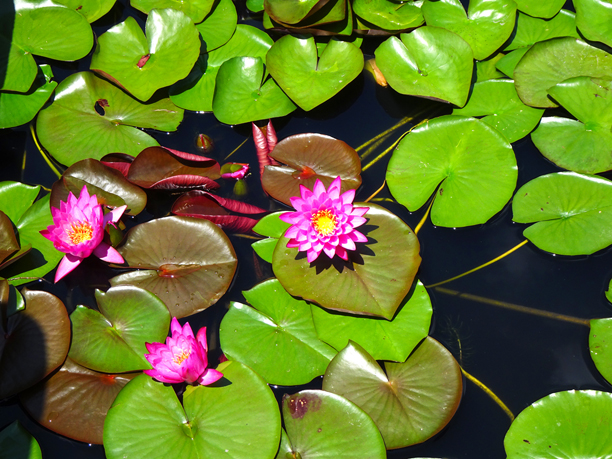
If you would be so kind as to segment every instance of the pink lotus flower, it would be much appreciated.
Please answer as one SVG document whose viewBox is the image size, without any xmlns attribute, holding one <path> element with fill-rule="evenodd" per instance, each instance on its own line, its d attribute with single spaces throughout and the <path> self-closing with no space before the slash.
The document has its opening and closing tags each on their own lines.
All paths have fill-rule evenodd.
<svg viewBox="0 0 612 459">
<path fill-rule="evenodd" d="M 55 282 L 57 282 L 80 264 L 83 259 L 93 254 L 102 260 L 113 263 L 124 263 L 123 258 L 112 246 L 103 241 L 106 224 L 113 224 L 118 221 L 127 206 L 121 206 L 104 215 L 103 210 L 95 195 L 90 197 L 86 186 L 83 186 L 78 199 L 71 191 L 66 202 L 61 202 L 60 209 L 51 206 L 51 211 L 54 224 L 50 226 L 45 230 L 39 231 L 43 236 L 51 241 L 56 249 L 67 254 L 62 259 L 56 271 Z"/>
<path fill-rule="evenodd" d="M 356 250 L 355 242 L 366 242 L 368 238 L 354 228 L 367 222 L 363 215 L 368 211 L 368 207 L 353 207 L 352 202 L 355 195 L 355 190 L 348 190 L 340 196 L 341 184 L 341 177 L 336 177 L 327 190 L 321 181 L 317 179 L 312 191 L 300 184 L 301 197 L 291 197 L 290 202 L 297 212 L 288 212 L 280 215 L 280 219 L 293 225 L 285 233 L 284 237 L 291 238 L 286 247 L 297 247 L 299 251 L 307 251 L 307 262 L 313 262 L 323 251 L 330 259 L 336 255 L 345 260 L 349 259 L 347 250 Z"/>
<path fill-rule="evenodd" d="M 185 382 L 191 384 L 209 385 L 222 378 L 223 374 L 214 369 L 208 368 L 206 331 L 206 327 L 200 329 L 195 337 L 188 322 L 182 329 L 175 316 L 171 323 L 172 336 L 167 338 L 165 344 L 159 343 L 146 343 L 146 348 L 151 353 L 144 356 L 154 368 L 150 370 L 144 370 L 144 373 L 164 383 L 180 383 Z"/>
<path fill-rule="evenodd" d="M 241 163 L 228 163 L 221 167 L 221 177 L 224 179 L 235 179 L 239 180 L 245 177 L 249 171 L 249 164 Z"/>
</svg>

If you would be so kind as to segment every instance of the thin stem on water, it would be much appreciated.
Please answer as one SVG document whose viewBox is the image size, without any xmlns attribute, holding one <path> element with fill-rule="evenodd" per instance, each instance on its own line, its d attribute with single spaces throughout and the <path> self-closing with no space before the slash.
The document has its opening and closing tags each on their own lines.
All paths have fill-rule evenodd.
<svg viewBox="0 0 612 459">
<path fill-rule="evenodd" d="M 368 202 L 374 198 L 377 194 L 383 190 L 386 184 L 386 180 L 384 180 L 383 183 L 380 188 L 375 191 L 372 195 L 367 198 L 364 202 Z"/>
<path fill-rule="evenodd" d="M 247 137 L 243 142 L 239 144 L 236 148 L 225 157 L 224 160 L 226 160 L 229 158 L 237 151 L 248 141 L 250 137 Z"/>
<path fill-rule="evenodd" d="M 477 267 L 465 272 L 461 274 L 437 283 L 426 286 L 426 288 L 431 288 L 436 287 L 460 278 L 479 270 L 500 260 L 517 250 L 521 247 L 530 242 L 526 239 L 511 249 L 507 251 L 501 255 Z"/>
<path fill-rule="evenodd" d="M 514 415 L 498 396 L 483 383 L 462 368 L 461 370 L 465 377 L 488 395 L 504 412 L 509 418 L 511 422 L 514 421 L 515 417 Z"/>
<path fill-rule="evenodd" d="M 434 199 L 431 199 L 431 201 L 425 213 L 420 221 L 414 231 L 414 232 L 416 236 L 426 221 L 429 215 Z"/>
<path fill-rule="evenodd" d="M 33 140 L 38 150 L 49 167 L 56 175 L 60 179 L 62 175 L 53 164 L 38 142 L 34 127 L 34 126 L 31 122 L 30 128 Z M 24 158 L 24 162 L 23 167 L 25 167 L 25 155 Z"/>
</svg>

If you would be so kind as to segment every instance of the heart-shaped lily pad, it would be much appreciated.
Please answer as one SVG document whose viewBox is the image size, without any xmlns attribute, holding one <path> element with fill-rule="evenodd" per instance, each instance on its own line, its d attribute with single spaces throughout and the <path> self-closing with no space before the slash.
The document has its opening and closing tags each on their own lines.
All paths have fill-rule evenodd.
<svg viewBox="0 0 612 459">
<path fill-rule="evenodd" d="M 485 60 L 479 61 L 476 62 L 476 81 L 479 82 L 488 80 L 493 79 L 503 78 L 504 74 L 496 68 L 497 62 L 504 57 L 504 53 L 497 53 Z"/>
<path fill-rule="evenodd" d="M 247 365 L 263 377 L 268 384 L 293 385 L 306 384 L 316 377 L 322 375 L 336 352 L 317 337 L 309 305 L 305 301 L 297 300 L 287 293 L 277 279 L 270 279 L 243 293 L 252 307 L 233 301 L 220 326 L 219 335 L 222 349 L 229 359 L 239 361 Z"/>
<path fill-rule="evenodd" d="M 38 195 L 41 187 L 39 186 L 31 186 L 23 183 L 11 181 L 0 182 L 0 208 L 13 222 L 17 222 L 31 206 Z"/>
<path fill-rule="evenodd" d="M 576 11 L 576 24 L 585 38 L 594 41 L 598 41 L 604 43 L 609 46 L 612 46 L 612 11 L 609 0 L 574 0 L 573 4 Z"/>
<path fill-rule="evenodd" d="M 51 376 L 32 388 L 20 394 L 20 401 L 30 415 L 46 428 L 61 435 L 86 443 L 102 444 L 102 436 L 104 421 L 109 408 L 122 388 L 131 380 L 142 373 L 130 373 L 118 375 L 95 372 L 79 365 L 67 358 L 62 367 Z"/>
<path fill-rule="evenodd" d="M 424 23 L 424 19 L 419 2 L 413 1 L 398 3 L 387 0 L 354 0 L 353 5 L 353 11 L 363 19 L 385 30 L 403 30 L 420 26 Z"/>
<path fill-rule="evenodd" d="M 517 92 L 525 104 L 537 107 L 555 107 L 558 105 L 548 97 L 548 89 L 570 78 L 581 76 L 589 76 L 597 78 L 612 79 L 612 55 L 581 40 L 569 37 L 563 37 L 540 42 L 532 46 L 519 62 L 514 70 L 514 76 Z"/>
<path fill-rule="evenodd" d="M 198 57 L 200 48 L 200 35 L 190 18 L 181 11 L 169 8 L 151 10 L 146 25 L 146 38 L 134 17 L 128 17 L 124 22 L 113 27 L 99 37 L 97 46 L 93 55 L 90 68 L 117 83 L 140 100 L 146 101 L 160 88 L 170 85 L 187 76 Z"/>
<path fill-rule="evenodd" d="M 270 17 L 278 21 L 290 24 L 294 24 L 299 22 L 305 18 L 314 11 L 321 8 L 329 1 L 327 0 L 301 0 L 293 1 L 289 3 L 283 0 L 264 0 L 264 10 Z"/>
<path fill-rule="evenodd" d="M 534 129 L 542 117 L 544 110 L 531 107 L 524 104 L 519 98 L 512 80 L 491 80 L 474 84 L 473 89 L 467 104 L 462 109 L 454 109 L 451 114 L 476 117 L 485 117 L 480 120 L 502 133 L 510 143 L 521 139 Z"/>
<path fill-rule="evenodd" d="M 218 301 L 228 288 L 233 278 L 237 264 L 236 254 L 229 240 L 222 230 L 207 220 L 185 217 L 166 217 L 138 225 L 128 232 L 126 242 L 118 250 L 131 268 L 139 268 L 139 270 L 126 273 L 110 279 L 111 285 L 132 285 L 146 289 L 155 294 L 165 303 L 173 317 L 181 318 L 205 309 Z"/>
<path fill-rule="evenodd" d="M 507 54 L 497 62 L 496 67 L 500 71 L 507 76 L 512 79 L 513 77 L 515 67 L 522 58 L 531 47 L 525 47 L 514 50 Z"/>
<path fill-rule="evenodd" d="M 274 250 L 279 239 L 284 235 L 285 231 L 289 228 L 290 224 L 282 221 L 278 216 L 284 212 L 275 212 L 264 217 L 253 227 L 253 231 L 264 236 L 269 236 L 266 238 L 252 243 L 251 246 L 260 257 L 269 263 L 272 263 Z"/>
<path fill-rule="evenodd" d="M 170 98 L 174 103 L 183 108 L 196 111 L 213 111 L 212 103 L 218 70 L 224 62 L 234 57 L 247 56 L 265 58 L 266 53 L 273 43 L 269 35 L 262 31 L 251 26 L 239 24 L 234 33 L 226 44 L 218 49 L 202 54 L 188 76 L 184 79 L 174 84 L 170 89 Z"/>
<path fill-rule="evenodd" d="M 20 246 L 18 241 L 11 221 L 4 212 L 0 211 L 0 263 L 1 263 L 20 249 Z"/>
<path fill-rule="evenodd" d="M 336 257 L 332 260 L 323 254 L 312 263 L 308 262 L 305 254 L 298 254 L 298 248 L 287 248 L 288 239 L 282 237 L 276 247 L 273 258 L 273 271 L 285 289 L 291 294 L 317 303 L 326 308 L 346 312 L 383 317 L 391 320 L 411 287 L 421 260 L 419 253 L 420 246 L 415 234 L 401 219 L 378 205 L 361 203 L 355 203 L 356 207 L 370 207 L 365 216 L 368 220 L 367 224 L 358 229 L 369 238 L 366 244 L 357 244 L 357 250 L 348 253 L 348 262 Z"/>
<path fill-rule="evenodd" d="M 427 337 L 404 363 L 385 363 L 386 374 L 374 359 L 358 344 L 351 342 L 332 360 L 326 372 L 323 382 L 323 389 L 340 395 L 350 400 L 370 415 L 380 430 L 387 449 L 394 449 L 421 443 L 434 435 L 446 426 L 458 408 L 462 392 L 462 376 L 460 367 L 449 351 L 433 338 Z"/>
<path fill-rule="evenodd" d="M 565 3 L 565 0 L 549 0 L 541 2 L 535 2 L 531 0 L 515 0 L 519 10 L 533 17 L 544 18 L 551 18 L 557 14 Z"/>
<path fill-rule="evenodd" d="M 0 457 L 4 458 L 37 459 L 42 459 L 42 453 L 39 445 L 35 438 L 24 428 L 18 420 L 16 420 L 0 431 Z"/>
<path fill-rule="evenodd" d="M 536 43 L 550 39 L 560 37 L 571 37 L 580 38 L 576 29 L 576 14 L 567 10 L 562 10 L 550 19 L 544 19 L 533 17 L 519 11 L 516 23 L 516 30 L 512 37 L 511 41 L 504 47 L 504 51 L 509 51 L 525 47 L 529 47 Z"/>
<path fill-rule="evenodd" d="M 280 21 L 277 19 L 274 20 L 274 25 L 276 29 L 282 27 L 291 30 L 292 32 L 305 31 L 313 31 L 320 26 L 335 24 L 346 19 L 347 15 L 347 4 L 346 0 L 328 0 L 323 6 L 312 13 L 299 22 L 291 24 Z M 271 18 L 268 15 L 268 18 L 271 22 Z"/>
<path fill-rule="evenodd" d="M 612 103 L 612 81 L 582 77 L 577 77 L 565 81 L 550 88 L 548 93 L 580 121 L 558 117 L 545 117 L 531 137 L 535 145 L 545 157 L 561 167 L 578 172 L 594 174 L 612 169 Z"/>
<path fill-rule="evenodd" d="M 521 412 L 512 423 L 504 439 L 504 446 L 508 459 L 532 459 L 536 457 L 542 459 L 588 458 L 593 457 L 603 458 L 612 456 L 612 439 L 609 434 L 609 427 L 612 422 L 612 393 L 591 390 L 571 391 L 553 393 L 539 400 Z"/>
<path fill-rule="evenodd" d="M 361 162 L 355 150 L 344 142 L 325 135 L 309 133 L 294 135 L 286 138 L 277 144 L 269 156 L 286 166 L 266 166 L 262 178 L 262 185 L 265 191 L 275 199 L 289 205 L 291 196 L 300 196 L 300 185 L 312 189 L 316 180 L 320 180 L 327 188 L 338 175 L 342 180 L 341 193 L 351 189 L 357 189 L 361 184 Z"/>
<path fill-rule="evenodd" d="M 503 208 L 512 196 L 517 180 L 517 166 L 512 147 L 502 134 L 477 119 L 451 115 L 439 117 L 418 126 L 402 139 L 389 162 L 386 178 L 390 191 L 397 200 L 411 211 L 419 209 L 435 191 L 434 202 L 431 211 L 431 219 L 434 226 L 461 227 L 484 223 Z"/>
<path fill-rule="evenodd" d="M 164 303 L 151 293 L 134 286 L 116 286 L 109 289 L 106 293 L 96 290 L 96 296 L 99 312 L 80 305 L 71 313 L 73 336 L 69 357 L 77 363 L 95 371 L 110 373 L 121 373 L 152 368 L 144 356 L 148 351 L 144 343 L 164 342 L 170 326 L 170 315 Z"/>
<path fill-rule="evenodd" d="M 332 39 L 325 48 L 319 59 L 314 38 L 300 38 L 290 35 L 286 35 L 277 41 L 268 52 L 266 59 L 266 65 L 270 73 L 285 92 L 293 101 L 304 110 L 308 111 L 321 104 L 336 94 L 360 74 L 364 65 L 363 55 L 360 49 L 351 43 Z"/>
<path fill-rule="evenodd" d="M 38 112 L 47 101 L 57 86 L 57 82 L 50 81 L 53 75 L 50 65 L 40 65 L 38 73 L 30 89 L 26 93 L 6 92 L 0 92 L 0 128 L 8 128 L 18 126 L 27 123 L 33 119 Z"/>
<path fill-rule="evenodd" d="M 432 310 L 430 298 L 421 282 L 417 281 L 413 290 L 405 302 L 401 306 L 392 321 L 377 318 L 363 317 L 329 312 L 315 305 L 311 306 L 313 318 L 317 334 L 321 340 L 331 345 L 338 350 L 344 349 L 351 340 L 364 348 L 375 360 L 390 360 L 404 362 L 417 344 L 428 335 L 431 322 Z"/>
<path fill-rule="evenodd" d="M 46 292 L 23 289 L 22 293 L 26 303 L 26 309 L 8 317 L 7 328 L 0 335 L 0 388 L 0 400 L 13 395 L 35 384 L 41 380 L 56 368 L 60 366 L 66 357 L 70 343 L 70 323 L 64 304 L 55 296 Z"/>
<path fill-rule="evenodd" d="M 79 72 L 68 77 L 61 82 L 56 91 L 54 102 L 39 113 L 36 126 L 39 139 L 47 150 L 60 162 L 68 166 L 80 160 L 88 158 L 100 159 L 107 154 L 119 152 L 135 156 L 147 146 L 157 146 L 158 142 L 137 127 L 171 131 L 176 130 L 183 117 L 183 110 L 178 108 L 167 99 L 148 104 L 142 104 L 129 96 L 113 85 L 89 72 Z M 100 115 L 96 109 L 100 110 L 104 113 Z"/>
<path fill-rule="evenodd" d="M 333 393 L 317 390 L 305 390 L 290 396 L 286 394 L 283 398 L 282 405 L 283 419 L 287 437 L 285 448 L 290 447 L 290 452 L 284 457 L 307 459 L 323 458 L 348 459 L 383 459 L 387 457 L 383 440 L 374 422 L 363 410 L 345 398 Z"/>
<path fill-rule="evenodd" d="M 229 459 L 271 459 L 278 449 L 281 426 L 278 406 L 273 393 L 261 377 L 247 367 L 237 362 L 224 362 L 216 369 L 223 373 L 225 383 L 212 386 L 189 386 L 183 396 L 184 408 L 177 398 L 173 388 L 158 382 L 145 375 L 138 376 L 124 388 L 109 411 L 104 427 L 104 446 L 107 459 L 115 459 L 130 457 L 174 457 L 179 451 L 181 459 L 199 459 L 205 457 L 225 457 Z M 248 399 L 248 409 L 244 408 Z"/>
<path fill-rule="evenodd" d="M 426 26 L 418 28 L 409 34 L 400 34 L 401 41 L 396 37 L 391 37 L 380 45 L 375 51 L 376 63 L 391 87 L 400 93 L 448 102 L 462 107 L 468 98 L 473 68 L 473 53 L 469 44 L 455 33 L 442 28 Z"/>
<path fill-rule="evenodd" d="M 590 322 L 589 345 L 590 355 L 598 370 L 608 382 L 612 382 L 612 318 L 604 318 L 602 319 L 592 319 Z"/>
<path fill-rule="evenodd" d="M 205 51 L 209 52 L 218 48 L 226 43 L 233 35 L 237 26 L 237 13 L 236 8 L 232 0 L 215 0 L 211 11 L 202 22 L 195 24 L 204 42 L 201 48 L 201 53 Z"/>
<path fill-rule="evenodd" d="M 423 15 L 428 26 L 442 27 L 455 33 L 465 40 L 472 48 L 475 59 L 480 60 L 487 58 L 497 50 L 508 38 L 514 29 L 516 13 L 516 4 L 514 0 L 500 0 L 496 1 L 484 0 L 470 0 L 467 14 L 459 0 L 426 0 L 423 4 L 422 9 Z"/>
<path fill-rule="evenodd" d="M 171 8 L 182 12 L 186 15 L 191 18 L 192 22 L 197 23 L 202 22 L 204 18 L 211 10 L 214 4 L 215 0 L 191 0 L 187 2 L 180 0 L 130 0 L 130 5 L 146 14 L 150 14 L 153 9 Z"/>
<path fill-rule="evenodd" d="M 265 76 L 262 58 L 257 57 L 234 57 L 224 62 L 219 69 L 216 78 L 216 83 L 212 106 L 215 115 L 219 121 L 228 124 L 237 124 L 264 119 L 284 116 L 292 112 L 296 107 L 280 88 L 274 80 Z"/>
<path fill-rule="evenodd" d="M 612 244 L 612 181 L 601 177 L 570 172 L 560 172 L 537 177 L 526 184 L 517 191 L 512 203 L 513 220 L 520 223 L 536 223 L 523 231 L 524 236 L 542 250 L 563 255 L 576 255 L 591 254 Z"/>
</svg>

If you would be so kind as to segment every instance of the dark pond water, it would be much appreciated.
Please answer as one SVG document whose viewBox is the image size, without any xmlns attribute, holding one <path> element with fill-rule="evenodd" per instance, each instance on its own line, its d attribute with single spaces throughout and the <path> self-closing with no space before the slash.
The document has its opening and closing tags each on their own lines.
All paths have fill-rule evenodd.
<svg viewBox="0 0 612 459">
<path fill-rule="evenodd" d="M 442 286 L 448 290 L 429 289 L 435 313 L 430 334 L 450 349 L 466 370 L 492 389 L 515 415 L 538 399 L 552 392 L 570 389 L 611 389 L 592 364 L 588 351 L 588 328 L 582 325 L 503 308 L 485 302 L 491 300 L 582 318 L 607 317 L 612 311 L 603 294 L 612 275 L 612 250 L 608 249 L 587 257 L 561 257 L 542 252 L 530 243 L 506 258 L 482 270 Z M 369 74 L 364 73 L 332 100 L 308 113 L 298 111 L 284 119 L 274 121 L 280 139 L 296 133 L 313 132 L 326 134 L 342 140 L 356 148 L 401 120 L 427 109 L 437 116 L 451 111 L 441 104 L 401 95 L 376 86 Z M 423 260 L 418 277 L 427 285 L 452 277 L 494 258 L 521 242 L 524 225 L 512 223 L 512 213 L 509 204 L 486 225 L 460 229 L 436 228 L 428 221 L 418 234 Z M 464 397 L 457 412 L 445 430 L 424 444 L 387 453 L 393 459 L 416 457 L 475 458 L 504 458 L 503 439 L 510 424 L 509 418 L 484 392 L 469 381 L 464 381 Z M 38 153 L 29 134 L 29 126 L 0 131 L 0 180 L 16 180 L 49 187 L 55 178 Z M 231 127 L 219 124 L 212 114 L 187 113 L 177 133 L 151 133 L 163 146 L 194 153 L 196 135 L 206 133 L 215 141 L 215 151 L 210 155 L 220 162 L 250 134 L 250 126 Z M 270 267 L 253 253 L 248 239 L 231 235 L 240 263 L 235 280 L 229 292 L 213 307 L 189 319 L 193 327 L 209 326 L 209 330 L 216 329 L 230 301 L 244 301 L 241 292 L 272 275 Z M 0 428 L 18 418 L 37 439 L 46 459 L 72 457 L 87 459 L 104 458 L 103 447 L 83 444 L 61 437 L 40 426 L 24 413 L 15 398 L 0 404 Z M 79 304 L 94 305 L 93 289 L 108 287 L 107 280 L 115 273 L 94 260 L 88 260 L 64 282 L 54 286 L 49 280 L 32 284 L 28 288 L 48 290 L 63 299 L 70 313 Z M 519 186 L 533 178 L 559 169 L 543 158 L 527 137 L 513 145 L 519 166 Z M 363 172 L 363 186 L 358 190 L 356 201 L 364 200 L 382 185 L 388 156 Z M 396 214 L 414 229 L 421 219 L 425 209 L 412 213 L 390 200 L 391 196 L 385 188 L 377 197 L 377 202 Z M 129 225 L 166 214 L 173 198 L 150 192 L 147 211 L 132 220 Z M 283 208 L 263 195 L 257 173 L 247 177 L 249 192 L 246 201 L 271 210 Z M 120 3 L 98 24 L 97 33 L 131 14 L 143 21 L 145 17 Z M 228 160 L 249 163 L 257 170 L 253 143 L 249 141 Z M 52 64 L 59 80 L 77 69 L 87 69 L 89 60 L 76 64 Z M 362 162 L 365 166 L 412 125 L 407 123 Z M 301 388 L 277 388 L 276 393 L 295 392 Z M 227 187 L 219 192 L 229 197 L 232 187 Z M 375 49 L 375 44 L 363 48 L 369 54 Z M 316 380 L 308 387 L 320 387 L 320 380 Z"/>
</svg>

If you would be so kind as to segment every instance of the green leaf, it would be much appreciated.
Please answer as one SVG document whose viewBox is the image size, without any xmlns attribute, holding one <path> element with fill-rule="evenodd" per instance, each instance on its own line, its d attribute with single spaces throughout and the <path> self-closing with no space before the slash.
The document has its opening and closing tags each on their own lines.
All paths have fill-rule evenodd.
<svg viewBox="0 0 612 459">
<path fill-rule="evenodd" d="M 386 176 L 388 186 L 394 197 L 411 211 L 419 209 L 435 193 L 430 219 L 435 226 L 462 227 L 484 223 L 500 211 L 512 196 L 517 180 L 517 166 L 512 147 L 502 134 L 479 120 L 453 115 L 439 117 L 418 126 L 400 141 L 389 163 Z M 412 183 L 407 188 L 404 183 Z"/>
<path fill-rule="evenodd" d="M 284 235 L 285 231 L 289 228 L 290 224 L 282 221 L 279 217 L 283 212 L 276 212 L 265 216 L 253 227 L 253 231 L 264 236 L 268 236 L 268 238 L 254 242 L 250 245 L 260 257 L 269 263 L 272 263 L 274 251 L 279 238 Z"/>
<path fill-rule="evenodd" d="M 98 19 L 102 17 L 111 10 L 117 0 L 54 0 L 55 2 L 66 6 L 78 12 L 84 16 L 90 24 Z"/>
<path fill-rule="evenodd" d="M 145 289 L 155 294 L 165 303 L 173 317 L 181 318 L 203 310 L 215 303 L 223 296 L 232 281 L 237 265 L 236 254 L 229 240 L 223 231 L 210 221 L 196 218 L 171 216 L 154 220 L 136 226 L 128 232 L 125 243 L 118 249 L 129 266 L 138 270 L 125 273 L 110 279 L 110 285 L 131 285 Z"/>
<path fill-rule="evenodd" d="M 234 3 L 230 0 L 215 0 L 212 11 L 208 14 L 204 20 L 195 25 L 205 43 L 201 48 L 201 55 L 204 51 L 210 52 L 227 43 L 233 35 L 237 26 L 237 12 Z"/>
<path fill-rule="evenodd" d="M 569 458 L 608 457 L 612 456 L 612 439 L 609 434 L 609 427 L 612 422 L 612 394 L 593 390 L 571 390 L 551 394 L 539 400 L 521 412 L 511 425 L 504 439 L 504 445 L 508 459 L 564 459 Z"/>
<path fill-rule="evenodd" d="M 265 78 L 263 60 L 258 57 L 234 57 L 224 62 L 219 69 L 216 79 L 216 86 L 212 105 L 214 113 L 218 120 L 227 124 L 239 124 L 264 119 L 284 116 L 292 112 L 296 107 L 280 88 L 272 78 Z"/>
<path fill-rule="evenodd" d="M 290 35 L 286 35 L 277 41 L 268 52 L 266 62 L 267 69 L 279 85 L 292 100 L 305 111 L 309 111 L 332 97 L 353 80 L 361 73 L 364 65 L 363 55 L 360 49 L 351 43 L 332 39 L 325 48 L 320 58 L 318 58 L 314 38 L 300 38 Z"/>
<path fill-rule="evenodd" d="M 534 129 L 542 117 L 544 110 L 526 106 L 519 98 L 512 80 L 490 80 L 475 84 L 467 104 L 462 109 L 454 109 L 452 114 L 465 116 L 482 117 L 481 121 L 501 132 L 510 143 L 518 141 Z"/>
<path fill-rule="evenodd" d="M 188 387 L 183 396 L 184 409 L 180 403 L 172 387 L 160 383 L 145 375 L 138 376 L 121 391 L 107 415 L 104 430 L 104 446 L 107 459 L 115 459 L 130 457 L 180 457 L 184 459 L 200 459 L 204 457 L 226 457 L 230 459 L 268 459 L 273 457 L 278 449 L 281 426 L 278 406 L 273 394 L 262 378 L 247 367 L 237 362 L 226 362 L 217 367 L 224 375 L 225 383 L 211 386 Z M 248 409 L 245 409 L 245 399 L 248 399 Z"/>
<path fill-rule="evenodd" d="M 387 449 L 401 448 L 423 442 L 434 435 L 447 425 L 458 408 L 462 393 L 462 375 L 460 367 L 449 351 L 433 338 L 427 337 L 404 363 L 385 363 L 387 375 L 374 359 L 358 344 L 351 342 L 332 360 L 326 372 L 323 382 L 323 389 L 341 395 L 354 403 L 368 413 L 378 427 L 383 437 Z"/>
<path fill-rule="evenodd" d="M 42 453 L 39 445 L 35 438 L 24 428 L 17 419 L 0 431 L 0 459 L 42 459 Z"/>
<path fill-rule="evenodd" d="M 533 17 L 521 12 L 518 15 L 516 25 L 516 31 L 511 40 L 504 48 L 504 51 L 509 51 L 525 47 L 529 47 L 539 42 L 558 37 L 572 37 L 579 38 L 578 32 L 576 28 L 576 18 L 575 13 L 567 10 L 562 10 L 550 19 L 544 19 Z"/>
<path fill-rule="evenodd" d="M 612 47 L 612 11 L 609 0 L 574 0 L 573 4 L 576 11 L 576 24 L 586 39 L 601 42 Z"/>
<path fill-rule="evenodd" d="M 523 231 L 524 236 L 542 250 L 563 255 L 587 255 L 602 249 L 612 244 L 612 181 L 596 176 L 567 172 L 560 172 L 537 177 L 526 184 L 518 190 L 512 203 L 513 220 L 520 223 L 536 223 Z"/>
<path fill-rule="evenodd" d="M 291 452 L 286 458 L 317 459 L 383 459 L 387 457 L 383 440 L 375 424 L 367 414 L 354 404 L 343 397 L 332 393 L 318 390 L 305 390 L 289 396 L 285 395 L 282 402 L 283 419 Z"/>
<path fill-rule="evenodd" d="M 419 243 L 414 233 L 401 219 L 378 205 L 361 203 L 355 203 L 360 207 L 370 207 L 365 216 L 369 221 L 359 229 L 368 239 L 367 243 L 357 245 L 357 250 L 349 253 L 347 262 L 337 257 L 332 260 L 322 253 L 313 263 L 308 263 L 305 254 L 298 254 L 298 248 L 286 248 L 288 239 L 283 237 L 276 246 L 273 258 L 273 269 L 276 276 L 283 286 L 291 295 L 298 296 L 313 301 L 326 308 L 346 312 L 382 317 L 391 320 L 411 287 L 421 260 L 419 253 Z"/>
<path fill-rule="evenodd" d="M 134 18 L 129 17 L 123 22 L 113 27 L 99 37 L 97 46 L 92 58 L 90 68 L 115 82 L 142 101 L 150 99 L 154 92 L 163 87 L 168 86 L 187 76 L 198 58 L 200 47 L 200 36 L 191 19 L 178 9 L 153 9 L 147 19 L 145 36 Z"/>
<path fill-rule="evenodd" d="M 473 53 L 469 44 L 455 33 L 436 27 L 426 26 L 418 28 L 409 34 L 400 34 L 401 41 L 396 37 L 391 37 L 381 44 L 375 51 L 376 63 L 391 87 L 400 93 L 448 102 L 463 107 L 468 97 L 473 68 Z"/>
<path fill-rule="evenodd" d="M 503 78 L 504 74 L 498 70 L 497 70 L 496 66 L 497 62 L 505 56 L 501 53 L 497 53 L 490 57 L 481 61 L 476 62 L 477 82 L 493 79 Z"/>
<path fill-rule="evenodd" d="M 107 154 L 119 152 L 134 156 L 148 146 L 158 146 L 157 141 L 138 128 L 145 128 L 169 131 L 176 130 L 183 117 L 183 110 L 178 108 L 167 99 L 148 104 L 143 104 L 125 94 L 124 92 L 90 72 L 81 72 L 72 75 L 63 80 L 57 89 L 54 102 L 39 113 L 36 127 L 39 138 L 44 147 L 61 163 L 69 166 L 80 160 L 88 158 L 100 159 Z M 102 108 L 104 115 L 97 114 L 96 106 Z"/>
<path fill-rule="evenodd" d="M 220 326 L 219 335 L 222 349 L 229 359 L 241 362 L 253 369 L 266 380 L 267 384 L 292 385 L 306 384 L 316 377 L 322 375 L 336 352 L 317 337 L 309 305 L 304 301 L 295 299 L 285 291 L 277 279 L 269 279 L 242 293 L 253 308 L 233 301 Z"/>
<path fill-rule="evenodd" d="M 289 24 L 294 24 L 305 18 L 317 4 L 325 4 L 319 0 L 300 0 L 289 2 L 282 0 L 264 0 L 264 7 L 265 11 L 269 16 L 277 21 Z"/>
<path fill-rule="evenodd" d="M 210 12 L 214 4 L 214 0 L 190 0 L 186 2 L 182 0 L 130 0 L 130 5 L 146 14 L 150 14 L 153 9 L 162 9 L 169 8 L 180 11 L 190 18 L 195 24 L 203 21 L 205 16 Z"/>
<path fill-rule="evenodd" d="M 608 288 L 608 289 L 605 293 L 606 297 L 608 300 L 608 301 L 612 302 L 612 279 Z"/>
<path fill-rule="evenodd" d="M 510 52 L 500 59 L 495 67 L 507 76 L 512 79 L 513 77 L 515 67 L 522 58 L 530 48 L 526 47 L 524 48 L 520 48 Z"/>
<path fill-rule="evenodd" d="M 428 26 L 442 27 L 455 33 L 465 40 L 472 48 L 475 59 L 480 60 L 487 58 L 497 50 L 510 36 L 514 28 L 517 7 L 514 0 L 500 0 L 496 1 L 484 0 L 470 0 L 467 14 L 459 0 L 427 0 L 423 3 L 422 11 Z"/>
<path fill-rule="evenodd" d="M 551 18 L 557 14 L 565 3 L 565 0 L 548 0 L 541 2 L 535 2 L 531 0 L 515 0 L 520 11 L 533 17 L 544 18 Z"/>
<path fill-rule="evenodd" d="M 77 363 L 95 371 L 110 373 L 120 373 L 152 368 L 144 355 L 148 353 L 145 343 L 164 343 L 170 326 L 170 315 L 164 303 L 151 293 L 133 286 L 117 286 L 109 289 L 106 293 L 96 290 L 96 299 L 99 311 L 79 305 L 71 314 L 73 336 L 69 357 Z"/>
<path fill-rule="evenodd" d="M 38 195 L 41 187 L 27 185 L 19 182 L 9 181 L 0 182 L 0 208 L 13 222 L 17 222 L 30 207 Z"/>
<path fill-rule="evenodd" d="M 349 315 L 329 312 L 315 305 L 311 306 L 313 318 L 317 334 L 321 340 L 331 345 L 337 350 L 341 350 L 346 347 L 350 340 L 360 345 L 377 360 L 405 361 L 416 345 L 428 335 L 431 322 L 432 310 L 430 298 L 421 282 L 417 281 L 413 290 L 405 302 L 401 305 L 392 321 L 382 319 Z"/>
<path fill-rule="evenodd" d="M 598 370 L 608 382 L 612 382 L 612 318 L 604 318 L 602 319 L 591 319 L 590 324 L 589 343 L 590 355 Z"/>
<path fill-rule="evenodd" d="M 420 26 L 425 22 L 421 10 L 420 2 L 414 1 L 399 3 L 387 0 L 353 0 L 353 12 L 365 20 L 382 29 L 389 30 L 403 30 Z"/>
<path fill-rule="evenodd" d="M 521 99 L 528 105 L 545 108 L 558 106 L 548 96 L 547 90 L 555 85 L 573 77 L 582 76 L 589 76 L 597 78 L 612 79 L 612 55 L 600 49 L 594 47 L 581 40 L 569 37 L 563 37 L 537 43 L 531 47 L 516 66 L 514 70 L 514 78 L 517 91 Z"/>
</svg>

